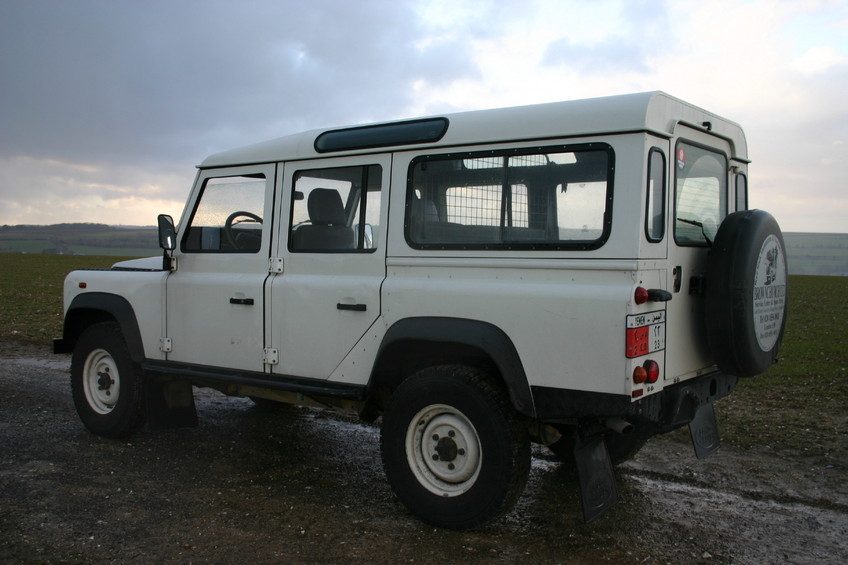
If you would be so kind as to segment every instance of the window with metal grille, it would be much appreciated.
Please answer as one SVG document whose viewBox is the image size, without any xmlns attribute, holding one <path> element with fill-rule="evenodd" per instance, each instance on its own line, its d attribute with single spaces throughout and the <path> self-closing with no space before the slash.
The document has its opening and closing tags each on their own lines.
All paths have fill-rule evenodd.
<svg viewBox="0 0 848 565">
<path fill-rule="evenodd" d="M 491 186 L 474 186 L 448 187 L 445 193 L 446 199 L 447 221 L 465 225 L 497 226 L 501 225 L 501 214 L 505 212 L 502 208 L 502 197 L 503 191 L 501 186 L 489 185 Z M 527 194 L 526 187 L 521 185 L 511 187 L 511 193 L 509 214 L 505 221 L 506 225 L 528 227 Z"/>
<path fill-rule="evenodd" d="M 409 244 L 419 248 L 573 248 L 589 249 L 602 245 L 609 233 L 612 157 L 611 147 L 596 143 L 591 149 L 555 147 L 532 150 L 474 153 L 462 155 L 418 157 L 411 165 L 406 227 Z"/>
</svg>

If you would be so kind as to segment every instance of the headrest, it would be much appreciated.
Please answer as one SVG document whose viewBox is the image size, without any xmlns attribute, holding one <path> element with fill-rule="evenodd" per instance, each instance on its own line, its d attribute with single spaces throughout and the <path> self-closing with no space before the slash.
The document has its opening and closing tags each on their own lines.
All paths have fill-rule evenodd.
<svg viewBox="0 0 848 565">
<path fill-rule="evenodd" d="M 434 201 L 421 199 L 413 200 L 412 208 L 413 212 L 413 218 L 415 221 L 438 222 L 441 220 L 440 219 L 437 207 Z"/>
<path fill-rule="evenodd" d="M 311 191 L 308 198 L 307 207 L 309 217 L 313 225 L 346 225 L 346 220 L 344 206 L 340 195 L 336 189 L 316 188 Z"/>
</svg>

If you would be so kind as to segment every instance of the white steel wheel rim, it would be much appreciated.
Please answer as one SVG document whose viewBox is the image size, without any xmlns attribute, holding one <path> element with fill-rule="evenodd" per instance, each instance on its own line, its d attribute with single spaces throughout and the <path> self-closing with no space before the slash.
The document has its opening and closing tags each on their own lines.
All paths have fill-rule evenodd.
<svg viewBox="0 0 848 565">
<path fill-rule="evenodd" d="M 410 423 L 406 436 L 406 450 L 409 466 L 418 483 L 432 493 L 445 497 L 459 496 L 472 488 L 479 476 L 482 460 L 482 452 L 478 435 L 473 425 L 460 411 L 453 407 L 439 404 L 426 407 L 418 412 Z"/>
<path fill-rule="evenodd" d="M 112 411 L 119 399 L 120 385 L 120 378 L 118 369 L 114 359 L 106 350 L 96 349 L 90 353 L 86 359 L 83 369 L 83 386 L 87 402 L 94 411 L 100 414 L 107 414 Z"/>
</svg>

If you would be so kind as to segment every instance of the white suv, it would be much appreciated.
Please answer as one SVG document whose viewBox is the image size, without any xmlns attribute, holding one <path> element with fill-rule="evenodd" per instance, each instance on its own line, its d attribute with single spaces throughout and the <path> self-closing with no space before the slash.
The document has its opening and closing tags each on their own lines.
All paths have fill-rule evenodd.
<svg viewBox="0 0 848 565">
<path fill-rule="evenodd" d="M 130 435 L 146 422 L 159 426 L 196 424 L 192 385 L 258 400 L 352 408 L 368 421 L 382 417 L 382 450 L 386 475 L 399 498 L 423 521 L 446 528 L 472 528 L 509 510 L 524 487 L 530 463 L 530 441 L 541 442 L 578 467 L 585 519 L 592 520 L 616 502 L 612 465 L 633 455 L 649 437 L 689 424 L 698 457 L 710 453 L 719 443 L 712 403 L 730 393 L 739 378 L 761 373 L 775 361 L 785 323 L 787 268 L 782 233 L 769 213 L 747 209 L 747 147 L 740 126 L 663 93 L 656 92 L 467 113 L 298 134 L 208 157 L 201 165 L 178 229 L 167 215 L 158 218 L 164 257 L 122 262 L 107 270 L 72 271 L 65 282 L 65 326 L 54 350 L 72 353 L 72 392 L 82 422 L 94 433 L 112 437 Z"/>
</svg>

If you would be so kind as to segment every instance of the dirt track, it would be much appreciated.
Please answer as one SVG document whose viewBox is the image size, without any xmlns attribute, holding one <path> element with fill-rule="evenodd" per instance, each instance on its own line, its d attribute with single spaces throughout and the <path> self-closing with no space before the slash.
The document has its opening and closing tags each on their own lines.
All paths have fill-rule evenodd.
<svg viewBox="0 0 848 565">
<path fill-rule="evenodd" d="M 89 434 L 78 421 L 70 397 L 67 374 L 68 359 L 29 348 L 0 344 L 0 563 L 563 563 L 848 563 L 848 469 L 819 467 L 802 459 L 786 460 L 763 452 L 743 453 L 724 447 L 706 461 L 695 460 L 683 434 L 655 439 L 632 461 L 618 469 L 620 505 L 591 525 L 581 523 L 575 475 L 541 448 L 535 448 L 530 480 L 518 507 L 505 518 L 481 530 L 468 532 L 437 531 L 416 521 L 394 497 L 383 476 L 379 453 L 379 431 L 343 413 L 291 407 L 280 411 L 260 410 L 248 400 L 228 398 L 211 391 L 197 391 L 200 426 L 191 430 L 143 431 L 127 441 L 106 440 Z"/>
</svg>

